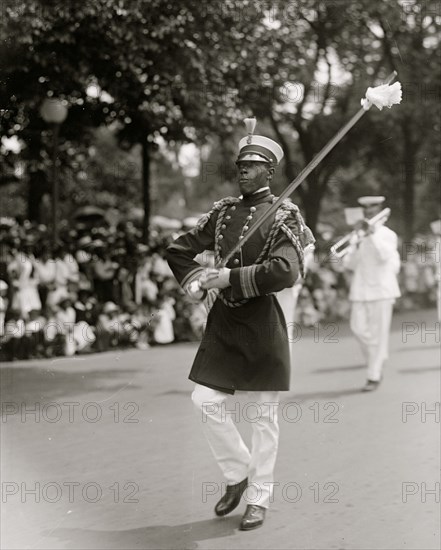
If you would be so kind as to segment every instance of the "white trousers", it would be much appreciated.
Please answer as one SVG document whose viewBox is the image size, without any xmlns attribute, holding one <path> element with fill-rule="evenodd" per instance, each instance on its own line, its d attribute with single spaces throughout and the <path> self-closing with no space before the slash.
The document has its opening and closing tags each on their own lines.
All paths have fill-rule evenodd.
<svg viewBox="0 0 441 550">
<path fill-rule="evenodd" d="M 275 391 L 245 392 L 236 392 L 236 395 L 246 393 L 248 399 L 245 405 L 241 406 L 238 402 L 233 406 L 226 403 L 229 394 L 211 389 L 197 383 L 192 394 L 192 399 L 211 450 L 225 478 L 228 485 L 238 483 L 247 477 L 249 485 L 244 494 L 245 503 L 261 506 L 267 508 L 272 499 L 273 491 L 273 475 L 277 454 L 279 434 L 278 418 L 277 413 L 279 401 L 279 392 Z M 240 418 L 251 423 L 252 427 L 252 438 L 251 451 L 246 446 L 234 422 L 232 417 Z"/>
<path fill-rule="evenodd" d="M 388 353 L 389 337 L 394 299 L 387 300 L 365 301 L 366 302 L 356 301 L 352 303 L 350 322 L 351 329 L 359 342 L 367 364 L 367 379 L 377 381 L 381 379 L 383 363 L 388 358 Z"/>
</svg>

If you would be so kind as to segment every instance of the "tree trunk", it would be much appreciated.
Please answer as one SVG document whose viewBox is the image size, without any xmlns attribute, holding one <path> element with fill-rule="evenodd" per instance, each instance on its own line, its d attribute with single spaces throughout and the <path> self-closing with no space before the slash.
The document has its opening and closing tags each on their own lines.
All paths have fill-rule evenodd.
<svg viewBox="0 0 441 550">
<path fill-rule="evenodd" d="M 402 196 L 403 198 L 403 235 L 406 242 L 410 242 L 413 238 L 415 210 L 414 199 L 415 201 L 415 180 L 416 166 L 415 164 L 417 151 L 412 141 L 407 121 L 404 121 L 402 126 L 403 132 L 403 145 L 404 143 L 402 176 L 403 184 Z"/>
<path fill-rule="evenodd" d="M 302 199 L 302 204 L 306 223 L 313 233 L 315 233 L 317 224 L 318 223 L 321 206 L 321 202 L 323 193 L 318 186 L 314 185 L 315 186 L 308 187 L 307 191 L 303 194 Z"/>
<path fill-rule="evenodd" d="M 48 192 L 48 185 L 46 173 L 42 171 L 38 171 L 29 174 L 28 192 L 27 211 L 27 216 L 30 221 L 41 223 L 41 205 L 42 199 L 46 192 Z"/>
<path fill-rule="evenodd" d="M 144 211 L 143 232 L 143 243 L 148 244 L 149 238 L 150 216 L 150 208 L 151 204 L 150 197 L 150 147 L 146 137 L 141 141 L 142 151 L 142 180 L 143 202 Z"/>
</svg>

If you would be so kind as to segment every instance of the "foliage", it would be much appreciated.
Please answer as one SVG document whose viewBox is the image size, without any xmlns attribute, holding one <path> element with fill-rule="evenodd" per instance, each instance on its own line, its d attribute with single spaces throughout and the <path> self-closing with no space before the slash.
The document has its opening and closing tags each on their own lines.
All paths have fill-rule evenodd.
<svg viewBox="0 0 441 550">
<path fill-rule="evenodd" d="M 178 196 L 181 174 L 159 158 L 158 143 L 175 150 L 184 142 L 212 143 L 212 161 L 225 181 L 203 182 L 204 173 L 193 186 L 193 207 L 202 209 L 203 201 L 231 188 L 230 169 L 241 130 L 239 122 L 246 115 L 255 114 L 259 121 L 257 131 L 272 135 L 284 148 L 285 160 L 279 173 L 287 183 L 302 169 L 357 109 L 367 87 L 379 82 L 394 68 L 404 86 L 404 103 L 390 111 L 376 112 L 372 109 L 296 192 L 312 228 L 322 212 L 324 221 L 335 216 L 342 204 L 350 205 L 360 193 L 381 191 L 390 196 L 396 213 L 403 217 L 407 233 L 426 227 L 429 218 L 436 218 L 436 197 L 439 178 L 439 127 L 436 116 L 439 107 L 440 73 L 436 57 L 439 38 L 436 33 L 436 12 L 417 2 L 367 0 L 326 2 L 315 0 L 264 2 L 225 0 L 221 2 L 186 0 L 175 2 L 163 0 L 4 0 L 0 29 L 0 102 L 6 107 L 1 113 L 0 136 L 16 136 L 24 146 L 19 155 L 4 154 L 0 177 L 9 178 L 17 159 L 26 165 L 30 214 L 39 217 L 34 207 L 48 190 L 46 176 L 50 163 L 51 133 L 38 113 L 43 98 L 53 95 L 67 100 L 70 113 L 61 128 L 58 164 L 64 187 L 65 202 L 80 203 L 97 198 L 114 205 L 124 195 L 129 205 L 143 200 L 135 180 L 152 171 L 160 195 L 167 179 L 167 196 Z M 118 138 L 117 143 L 96 128 L 107 125 Z M 114 179 L 114 164 L 124 164 L 124 171 Z M 142 154 L 144 170 L 135 158 Z M 90 156 L 94 143 L 97 156 Z"/>
</svg>

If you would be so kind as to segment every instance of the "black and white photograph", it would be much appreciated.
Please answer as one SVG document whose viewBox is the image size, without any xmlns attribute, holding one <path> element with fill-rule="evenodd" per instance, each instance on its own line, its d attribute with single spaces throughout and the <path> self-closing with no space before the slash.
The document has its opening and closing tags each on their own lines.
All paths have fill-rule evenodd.
<svg viewBox="0 0 441 550">
<path fill-rule="evenodd" d="M 0 0 L 0 422 L 1 550 L 428 550 L 441 548 L 440 462 L 441 323 L 441 0 Z"/>
</svg>

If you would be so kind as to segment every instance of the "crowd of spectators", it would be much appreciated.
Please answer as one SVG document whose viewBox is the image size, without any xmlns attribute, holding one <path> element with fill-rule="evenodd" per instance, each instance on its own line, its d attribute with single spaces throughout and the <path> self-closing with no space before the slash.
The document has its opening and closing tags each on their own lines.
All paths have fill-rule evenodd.
<svg viewBox="0 0 441 550">
<path fill-rule="evenodd" d="M 6 360 L 49 357 L 129 347 L 144 349 L 177 341 L 191 341 L 201 338 L 207 313 L 203 304 L 191 302 L 177 284 L 164 257 L 166 244 L 177 235 L 167 231 L 153 231 L 148 245 L 142 244 L 140 231 L 132 222 L 122 222 L 114 226 L 103 223 L 80 221 L 71 228 L 65 226 L 60 232 L 59 240 L 54 247 L 47 227 L 26 221 L 19 223 L 11 218 L 1 218 L 0 223 L 0 325 L 1 359 Z M 299 295 L 295 321 L 307 327 L 319 322 L 348 319 L 350 306 L 348 300 L 349 276 L 338 261 L 320 261 L 319 256 L 310 264 L 307 276 Z M 401 269 L 401 288 L 403 295 L 396 305 L 400 309 L 410 309 L 436 305 L 437 286 L 435 254 L 429 255 L 422 260 L 415 247 L 415 253 L 408 256 Z"/>
<path fill-rule="evenodd" d="M 20 224 L 9 218 L 0 220 L 0 334 L 2 360 L 48 357 L 107 350 L 118 347 L 135 347 L 146 350 L 151 346 L 198 339 L 201 335 L 205 319 L 204 306 L 188 300 L 175 280 L 163 256 L 167 244 L 174 235 L 153 231 L 149 246 L 142 244 L 140 230 L 129 221 L 115 226 L 83 222 L 75 224 L 74 228 L 61 230 L 59 240 L 54 247 L 47 227 L 26 221 Z"/>
</svg>

